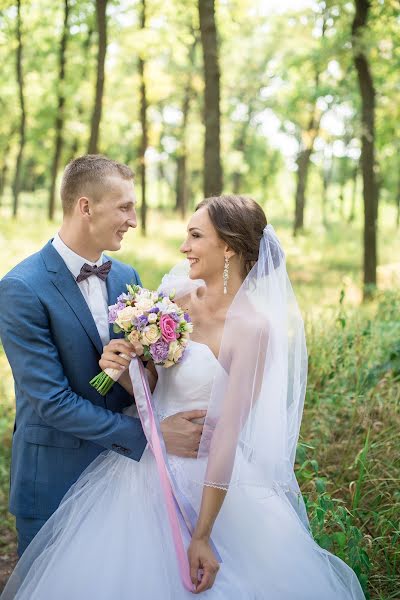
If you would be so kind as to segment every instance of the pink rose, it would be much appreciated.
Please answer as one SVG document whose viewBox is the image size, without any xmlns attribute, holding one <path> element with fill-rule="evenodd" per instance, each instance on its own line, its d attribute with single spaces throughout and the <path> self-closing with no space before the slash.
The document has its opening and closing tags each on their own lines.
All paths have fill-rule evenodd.
<svg viewBox="0 0 400 600">
<path fill-rule="evenodd" d="M 175 330 L 177 323 L 167 314 L 165 314 L 160 317 L 160 327 L 163 339 L 168 343 L 177 339 L 177 335 Z"/>
</svg>

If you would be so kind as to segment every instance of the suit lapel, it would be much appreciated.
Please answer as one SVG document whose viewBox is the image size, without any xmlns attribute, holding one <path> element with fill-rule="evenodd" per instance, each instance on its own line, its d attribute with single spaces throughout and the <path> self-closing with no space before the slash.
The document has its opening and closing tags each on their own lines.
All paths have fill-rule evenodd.
<svg viewBox="0 0 400 600">
<path fill-rule="evenodd" d="M 103 349 L 103 345 L 92 315 L 88 306 L 73 276 L 56 250 L 55 250 L 50 241 L 43 249 L 41 253 L 47 269 L 51 274 L 52 282 L 59 291 L 73 311 L 100 355 Z"/>
</svg>

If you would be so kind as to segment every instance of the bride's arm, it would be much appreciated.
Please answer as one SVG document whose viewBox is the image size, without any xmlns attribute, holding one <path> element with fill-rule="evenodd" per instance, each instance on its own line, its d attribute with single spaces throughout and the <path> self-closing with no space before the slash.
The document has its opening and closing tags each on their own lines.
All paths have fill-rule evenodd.
<svg viewBox="0 0 400 600">
<path fill-rule="evenodd" d="M 200 512 L 188 551 L 191 579 L 195 587 L 196 594 L 211 588 L 214 583 L 219 568 L 219 564 L 210 546 L 209 541 L 214 524 L 224 501 L 227 490 L 213 487 L 205 486 L 203 490 L 202 500 Z M 199 575 L 199 571 L 204 572 Z"/>
<path fill-rule="evenodd" d="M 209 589 L 213 585 L 219 566 L 209 543 L 212 530 L 225 498 L 233 470 L 239 434 L 247 420 L 251 407 L 255 405 L 262 385 L 263 368 L 268 342 L 268 332 L 266 328 L 257 330 L 254 336 L 249 335 L 250 328 L 241 332 L 242 323 L 235 329 L 233 338 L 244 340 L 239 347 L 232 345 L 230 353 L 229 374 L 228 382 L 225 388 L 217 422 L 214 429 L 209 450 L 207 468 L 204 486 L 199 516 L 188 552 L 192 581 L 196 586 L 196 593 Z M 243 355 L 255 360 L 255 367 L 246 369 L 243 360 Z M 205 572 L 199 583 L 197 573 L 200 568 Z M 258 364 L 253 355 L 257 352 Z"/>
</svg>

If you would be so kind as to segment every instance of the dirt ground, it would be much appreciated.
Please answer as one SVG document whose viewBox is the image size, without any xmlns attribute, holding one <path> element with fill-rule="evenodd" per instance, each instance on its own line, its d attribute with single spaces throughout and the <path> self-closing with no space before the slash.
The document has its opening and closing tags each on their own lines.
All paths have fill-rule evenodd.
<svg viewBox="0 0 400 600">
<path fill-rule="evenodd" d="M 0 551 L 0 593 L 1 593 L 17 561 L 16 546 L 16 541 L 14 535 L 10 533 L 10 539 L 8 543 Z"/>
</svg>

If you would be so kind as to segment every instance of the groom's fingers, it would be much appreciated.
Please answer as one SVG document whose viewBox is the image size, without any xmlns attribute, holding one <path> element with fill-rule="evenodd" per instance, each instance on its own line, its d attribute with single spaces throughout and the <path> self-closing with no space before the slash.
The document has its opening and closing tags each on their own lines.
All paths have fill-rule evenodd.
<svg viewBox="0 0 400 600">
<path fill-rule="evenodd" d="M 130 362 L 131 361 L 127 359 L 120 355 L 114 353 L 108 352 L 104 352 L 99 363 L 102 369 L 103 367 L 104 369 L 104 364 L 102 364 L 106 362 L 109 363 L 113 363 L 117 365 L 125 368 L 129 366 Z M 107 365 L 105 368 L 108 368 L 112 365 Z"/>
<path fill-rule="evenodd" d="M 197 419 L 201 419 L 205 417 L 207 412 L 206 410 L 191 410 L 189 411 L 184 411 L 180 413 L 179 413 L 181 417 L 191 421 Z"/>
<path fill-rule="evenodd" d="M 130 360 L 123 357 L 122 354 L 131 355 L 134 351 L 134 347 L 128 342 L 124 340 L 111 340 L 103 349 L 103 353 L 99 362 L 101 369 L 111 368 L 115 369 L 126 368 L 130 365 Z"/>
<path fill-rule="evenodd" d="M 107 351 L 113 353 L 123 353 L 130 354 L 135 351 L 135 346 L 125 340 L 120 339 L 116 340 L 111 340 L 109 344 L 103 348 L 103 351 Z"/>
</svg>

